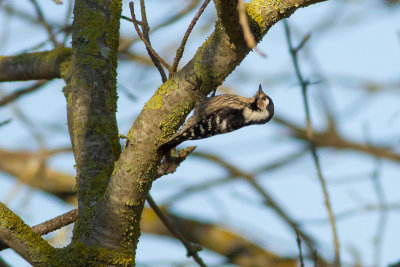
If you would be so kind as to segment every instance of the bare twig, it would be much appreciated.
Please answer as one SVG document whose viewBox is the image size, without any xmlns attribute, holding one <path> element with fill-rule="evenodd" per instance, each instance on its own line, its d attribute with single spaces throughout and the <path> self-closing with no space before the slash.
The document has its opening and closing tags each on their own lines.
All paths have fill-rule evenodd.
<svg viewBox="0 0 400 267">
<path fill-rule="evenodd" d="M 78 216 L 78 209 L 74 209 L 70 211 L 54 218 L 50 220 L 44 222 L 33 227 L 32 228 L 33 231 L 40 235 L 44 235 L 59 229 L 76 221 L 76 220 Z"/>
<path fill-rule="evenodd" d="M 121 18 L 130 22 L 132 22 L 134 21 L 130 18 L 123 15 L 121 15 Z"/>
<path fill-rule="evenodd" d="M 54 46 L 56 47 L 60 46 L 55 37 L 55 36 L 52 31 L 52 27 L 49 25 L 44 17 L 44 16 L 40 7 L 36 0 L 30 0 L 34 6 L 39 20 L 40 22 L 45 28 L 48 33 L 50 39 Z"/>
<path fill-rule="evenodd" d="M 8 119 L 0 122 L 0 127 L 1 127 L 11 122 L 11 119 Z"/>
<path fill-rule="evenodd" d="M 47 80 L 40 80 L 31 86 L 21 89 L 10 94 L 1 98 L 0 101 L 0 106 L 3 106 L 15 100 L 21 96 L 35 91 L 40 88 L 48 82 Z"/>
<path fill-rule="evenodd" d="M 238 0 L 238 7 L 237 5 L 238 10 L 239 22 L 242 28 L 244 38 L 248 47 L 251 49 L 253 49 L 261 55 L 261 56 L 266 57 L 266 55 L 260 50 L 256 48 L 257 44 L 257 43 L 251 31 L 248 21 L 248 19 L 246 11 L 246 6 L 244 2 L 244 0 Z"/>
<path fill-rule="evenodd" d="M 303 254 L 302 255 L 301 239 L 300 235 L 297 230 L 296 228 L 296 241 L 298 246 L 299 252 L 300 266 L 303 267 L 304 267 Z"/>
<path fill-rule="evenodd" d="M 382 252 L 382 240 L 384 236 L 385 227 L 387 220 L 387 209 L 381 209 L 380 212 L 379 219 L 377 224 L 376 229 L 374 240 L 374 267 L 382 266 L 380 264 Z M 381 162 L 378 157 L 376 163 L 376 168 L 372 176 L 372 180 L 376 194 L 378 199 L 379 205 L 383 207 L 387 205 L 385 194 L 381 183 L 380 178 Z"/>
<path fill-rule="evenodd" d="M 72 16 L 74 2 L 72 1 L 68 1 L 67 6 L 67 11 L 64 20 L 64 24 L 61 28 L 65 33 L 63 40 L 63 45 L 66 46 L 66 44 L 70 35 L 72 32 L 72 27 L 70 24 L 70 20 Z"/>
<path fill-rule="evenodd" d="M 147 199 L 148 202 L 151 207 L 164 224 L 173 235 L 178 238 L 185 247 L 187 251 L 187 256 L 190 257 L 190 256 L 200 265 L 198 266 L 206 267 L 206 266 L 203 261 L 198 254 L 198 252 L 202 249 L 199 245 L 191 243 L 184 238 L 182 234 L 178 231 L 170 220 L 161 210 L 157 205 L 153 199 L 150 194 L 148 194 Z"/>
<path fill-rule="evenodd" d="M 168 63 L 161 58 L 152 47 L 150 43 L 146 40 L 141 31 L 139 28 L 138 22 L 135 15 L 134 10 L 134 6 L 133 2 L 130 2 L 129 4 L 132 20 L 132 21 L 140 39 L 142 40 L 149 52 L 150 53 L 163 65 L 169 70 L 171 68 Z"/>
<path fill-rule="evenodd" d="M 193 10 L 194 10 L 200 1 L 201 0 L 193 0 L 195 1 L 190 1 L 189 5 L 182 10 L 175 14 L 165 21 L 153 27 L 150 32 L 154 32 L 170 24 L 175 22 Z M 124 43 L 126 44 L 120 44 L 120 52 L 126 53 L 127 49 L 133 44 L 137 41 L 141 39 L 139 38 L 134 38 Z M 125 17 L 121 17 L 131 22 L 133 20 L 124 16 Z"/>
<path fill-rule="evenodd" d="M 297 57 L 297 52 L 300 51 L 295 49 L 292 43 L 289 26 L 287 20 L 284 20 L 285 32 L 293 64 L 295 69 L 296 75 L 300 83 L 302 91 L 304 106 L 306 114 L 307 134 L 311 150 L 312 155 L 316 168 L 318 176 L 323 192 L 325 201 L 325 205 L 327 209 L 329 216 L 333 235 L 335 254 L 335 266 L 340 266 L 340 249 L 335 220 L 332 209 L 326 184 L 321 169 L 319 160 L 316 149 L 316 146 L 313 140 L 313 135 L 311 123 L 311 118 L 310 114 L 308 101 L 307 96 L 307 92 L 308 82 L 304 80 L 302 75 L 300 69 Z M 305 41 L 298 46 L 298 48 L 304 46 Z M 302 39 L 306 41 L 306 38 Z"/>
<path fill-rule="evenodd" d="M 303 47 L 306 43 L 311 37 L 311 36 L 310 32 L 309 34 L 307 34 L 304 36 L 302 40 L 297 47 L 292 50 L 296 53 L 303 48 Z"/>
<path fill-rule="evenodd" d="M 314 267 L 318 267 L 318 258 L 319 258 L 317 250 L 314 250 L 313 253 Z"/>
<path fill-rule="evenodd" d="M 141 12 L 142 19 L 141 26 L 143 31 L 143 35 L 150 45 L 151 45 L 149 34 L 150 28 L 147 19 L 147 17 L 145 9 L 145 5 L 144 0 L 140 0 Z M 146 48 L 151 59 L 154 65 L 155 65 L 159 72 L 161 76 L 162 80 L 163 83 L 167 81 L 167 77 L 163 68 L 159 60 L 152 54 L 150 50 L 146 47 Z"/>
<path fill-rule="evenodd" d="M 207 6 L 209 4 L 210 0 L 205 0 L 196 14 L 192 20 L 188 28 L 185 33 L 180 45 L 176 52 L 176 55 L 173 63 L 169 73 L 169 77 L 173 77 L 172 76 L 176 71 L 179 63 L 182 57 L 186 43 L 191 32 L 192 32 L 193 28 L 201 15 Z"/>
</svg>

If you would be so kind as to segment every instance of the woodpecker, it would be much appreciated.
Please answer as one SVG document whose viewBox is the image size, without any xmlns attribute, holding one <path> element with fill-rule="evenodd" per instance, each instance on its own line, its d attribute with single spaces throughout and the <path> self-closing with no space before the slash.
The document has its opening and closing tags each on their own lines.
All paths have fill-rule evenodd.
<svg viewBox="0 0 400 267">
<path fill-rule="evenodd" d="M 260 84 L 257 92 L 252 98 L 248 98 L 237 95 L 229 94 L 224 94 L 211 97 L 199 102 L 195 107 L 194 113 L 186 122 L 178 132 L 173 135 L 165 142 L 159 146 L 158 151 L 163 155 L 176 146 L 187 140 L 193 140 L 206 138 L 216 135 L 230 132 L 249 125 L 258 124 L 264 124 L 271 120 L 274 114 L 274 105 L 272 99 L 263 92 Z"/>
</svg>

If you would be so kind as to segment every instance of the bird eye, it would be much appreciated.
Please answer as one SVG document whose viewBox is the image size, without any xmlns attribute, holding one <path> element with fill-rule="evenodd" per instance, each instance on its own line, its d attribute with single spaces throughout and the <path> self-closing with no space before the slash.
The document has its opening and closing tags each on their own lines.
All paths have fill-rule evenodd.
<svg viewBox="0 0 400 267">
<path fill-rule="evenodd" d="M 263 101 L 267 100 L 267 98 L 268 97 L 264 96 L 262 98 Z"/>
</svg>

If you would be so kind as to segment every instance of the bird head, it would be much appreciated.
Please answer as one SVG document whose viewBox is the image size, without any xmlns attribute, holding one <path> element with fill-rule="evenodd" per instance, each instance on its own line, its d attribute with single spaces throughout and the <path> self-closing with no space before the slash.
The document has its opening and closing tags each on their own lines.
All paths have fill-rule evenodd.
<svg viewBox="0 0 400 267">
<path fill-rule="evenodd" d="M 258 110 L 263 111 L 267 110 L 269 114 L 269 116 L 271 119 L 274 113 L 274 105 L 272 99 L 267 95 L 263 92 L 261 84 L 260 83 L 259 88 L 255 96 L 254 95 L 254 100 L 255 106 Z"/>
</svg>

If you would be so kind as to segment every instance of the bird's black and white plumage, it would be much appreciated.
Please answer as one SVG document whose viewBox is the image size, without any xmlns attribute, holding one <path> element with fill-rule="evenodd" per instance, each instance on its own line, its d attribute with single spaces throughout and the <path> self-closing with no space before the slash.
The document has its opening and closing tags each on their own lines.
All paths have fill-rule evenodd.
<svg viewBox="0 0 400 267">
<path fill-rule="evenodd" d="M 267 122 L 273 117 L 274 111 L 274 105 L 271 98 L 263 92 L 260 84 L 258 92 L 252 98 L 248 98 L 237 95 L 225 94 L 214 96 L 206 99 L 200 102 L 195 106 L 194 113 L 186 122 L 179 131 L 172 136 L 165 142 L 159 146 L 158 151 L 163 154 L 167 153 L 172 148 L 187 140 L 202 139 L 216 135 L 230 132 L 249 125 L 258 124 L 263 124 Z"/>
</svg>

